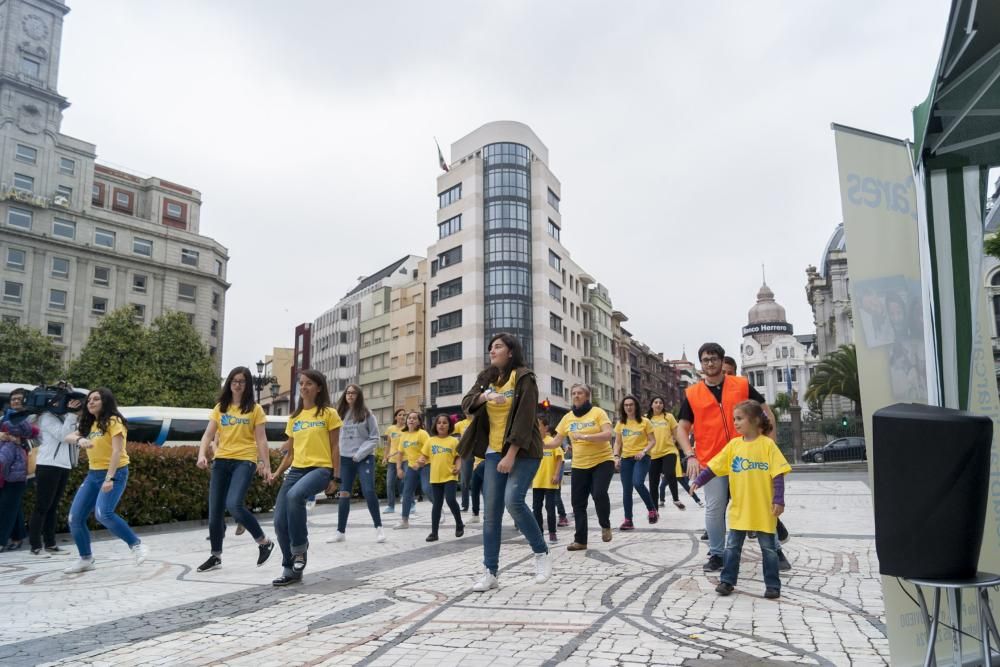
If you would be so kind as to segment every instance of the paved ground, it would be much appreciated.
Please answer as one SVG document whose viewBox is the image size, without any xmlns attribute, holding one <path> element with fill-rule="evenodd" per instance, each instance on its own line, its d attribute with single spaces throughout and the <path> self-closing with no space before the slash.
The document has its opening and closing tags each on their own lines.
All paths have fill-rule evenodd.
<svg viewBox="0 0 1000 667">
<path fill-rule="evenodd" d="M 566 553 L 572 529 L 560 529 L 552 581 L 534 585 L 530 548 L 511 529 L 501 551 L 501 589 L 479 595 L 468 589 L 481 568 L 481 525 L 471 524 L 462 539 L 452 537 L 450 519 L 438 543 L 425 543 L 430 505 L 422 503 L 409 531 L 388 531 L 389 541 L 378 545 L 364 505 L 354 504 L 345 544 L 325 544 L 335 522 L 334 507 L 320 505 L 311 517 L 313 546 L 305 584 L 276 590 L 269 583 L 279 572 L 277 551 L 265 568 L 255 568 L 256 550 L 248 536 L 228 536 L 223 569 L 199 575 L 194 569 L 208 554 L 205 527 L 145 533 L 151 560 L 135 568 L 122 542 L 95 542 L 98 569 L 78 576 L 61 573 L 70 558 L 38 558 L 24 552 L 0 554 L 0 587 L 6 619 L 0 625 L 0 664 L 148 665 L 153 664 L 281 666 L 331 664 L 421 665 L 599 665 L 888 664 L 888 651 L 874 545 L 871 497 L 862 474 L 799 473 L 788 478 L 786 520 L 794 536 L 784 549 L 795 568 L 783 577 L 781 601 L 764 600 L 758 547 L 745 546 L 740 583 L 734 596 L 720 597 L 714 592 L 717 576 L 703 574 L 702 511 L 690 501 L 684 513 L 669 506 L 655 527 L 640 518 L 633 533 L 619 533 L 606 545 L 594 533 L 588 552 Z M 618 479 L 612 484 L 613 526 L 622 520 Z M 387 527 L 399 515 L 386 515 Z"/>
</svg>

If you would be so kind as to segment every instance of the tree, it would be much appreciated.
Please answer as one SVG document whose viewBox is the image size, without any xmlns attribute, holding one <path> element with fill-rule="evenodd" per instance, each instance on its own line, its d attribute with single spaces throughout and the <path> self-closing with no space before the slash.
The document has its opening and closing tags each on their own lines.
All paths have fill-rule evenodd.
<svg viewBox="0 0 1000 667">
<path fill-rule="evenodd" d="M 861 400 L 859 384 L 856 349 L 854 343 L 841 346 L 821 360 L 814 370 L 805 396 L 808 401 L 821 403 L 831 396 L 842 396 L 854 402 L 855 415 L 861 415 Z"/>
<path fill-rule="evenodd" d="M 993 234 L 984 240 L 984 253 L 1000 260 L 1000 234 Z"/>
<path fill-rule="evenodd" d="M 121 405 L 158 405 L 180 407 L 210 407 L 220 384 L 214 365 L 204 345 L 184 314 L 171 312 L 156 319 L 148 330 L 136 321 L 133 308 L 128 306 L 107 314 L 92 332 L 78 358 L 70 363 L 69 378 L 74 384 L 91 388 L 105 386 L 112 389 Z"/>
<path fill-rule="evenodd" d="M 780 420 L 781 416 L 786 412 L 787 412 L 791 404 L 791 400 L 788 394 L 783 392 L 777 394 L 775 401 L 771 404 L 771 408 L 776 420 Z"/>
<path fill-rule="evenodd" d="M 51 339 L 36 329 L 7 321 L 0 321 L 0 382 L 13 382 L 27 384 L 43 384 L 59 379 L 62 369 L 60 352 Z"/>
</svg>

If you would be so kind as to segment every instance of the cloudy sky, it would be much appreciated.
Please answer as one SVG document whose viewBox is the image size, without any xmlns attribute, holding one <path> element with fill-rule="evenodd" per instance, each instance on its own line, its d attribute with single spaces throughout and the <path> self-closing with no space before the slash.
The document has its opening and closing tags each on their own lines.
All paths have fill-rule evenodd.
<svg viewBox="0 0 1000 667">
<path fill-rule="evenodd" d="M 224 367 L 251 363 L 275 346 L 292 346 L 294 325 L 314 319 L 366 275 L 408 253 L 423 254 L 436 235 L 436 155 L 432 136 L 444 147 L 488 121 L 511 118 L 530 125 L 550 150 L 550 166 L 562 182 L 563 242 L 581 265 L 606 285 L 634 336 L 673 359 L 712 338 L 734 351 L 761 282 L 761 268 L 798 334 L 815 330 L 804 290 L 806 265 L 815 264 L 841 215 L 831 121 L 899 137 L 912 137 L 911 107 L 927 95 L 950 6 L 947 0 L 731 2 L 356 2 L 245 0 L 69 0 L 61 58 L 60 92 L 71 100 L 62 131 L 97 144 L 99 160 L 199 188 L 203 195 L 202 231 L 230 249 Z"/>
</svg>

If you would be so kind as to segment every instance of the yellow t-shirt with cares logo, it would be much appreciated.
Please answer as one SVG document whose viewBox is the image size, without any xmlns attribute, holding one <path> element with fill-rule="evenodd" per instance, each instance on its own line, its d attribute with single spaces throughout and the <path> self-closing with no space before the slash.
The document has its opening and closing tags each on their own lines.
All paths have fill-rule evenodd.
<svg viewBox="0 0 1000 667">
<path fill-rule="evenodd" d="M 489 390 L 505 396 L 506 400 L 502 405 L 498 405 L 491 401 L 487 402 L 486 407 L 490 425 L 489 442 L 489 448 L 498 453 L 502 451 L 505 432 L 514 394 L 514 389 L 516 377 L 516 373 L 512 371 L 506 383 L 500 386 L 490 385 Z"/>
<path fill-rule="evenodd" d="M 242 413 L 238 405 L 230 405 L 226 412 L 222 413 L 217 403 L 210 415 L 210 420 L 218 424 L 219 445 L 214 458 L 245 460 L 253 462 L 257 462 L 257 447 L 254 433 L 256 426 L 264 424 L 266 420 L 265 414 L 260 404 L 254 404 L 253 410 L 249 413 Z"/>
<path fill-rule="evenodd" d="M 748 442 L 741 437 L 734 438 L 709 462 L 708 467 L 718 476 L 728 476 L 731 499 L 727 519 L 729 529 L 770 533 L 776 533 L 777 518 L 772 514 L 773 496 L 773 477 L 791 472 L 791 468 L 773 440 L 762 435 Z"/>
<path fill-rule="evenodd" d="M 287 436 L 293 439 L 293 457 L 292 466 L 298 468 L 323 467 L 333 468 L 329 436 L 329 432 L 341 428 L 342 420 L 334 408 L 326 408 L 322 414 L 317 414 L 317 408 L 303 409 L 296 417 L 289 419 L 285 432 Z"/>
<path fill-rule="evenodd" d="M 89 433 L 86 437 L 93 445 L 87 452 L 90 470 L 109 470 L 112 451 L 112 441 L 113 437 L 120 435 L 123 440 L 123 446 L 118 463 L 117 468 L 123 468 L 129 464 L 129 458 L 125 449 L 124 444 L 127 440 L 127 430 L 118 417 L 114 416 L 109 419 L 107 429 L 102 432 L 96 420 L 93 424 Z"/>
<path fill-rule="evenodd" d="M 400 438 L 400 446 L 402 454 L 410 467 L 415 467 L 422 453 L 423 446 L 429 438 L 429 434 L 424 429 L 419 429 L 416 431 L 402 431 Z"/>
<path fill-rule="evenodd" d="M 583 417 L 577 417 L 570 411 L 565 414 L 556 428 L 556 432 L 567 437 L 572 447 L 572 468 L 581 469 L 589 469 L 605 461 L 613 460 L 612 448 L 609 441 L 591 442 L 577 440 L 575 436 L 596 434 L 601 432 L 605 424 L 611 425 L 605 410 L 593 406 Z"/>
<path fill-rule="evenodd" d="M 385 429 L 384 435 L 388 438 L 389 443 L 388 448 L 387 461 L 391 463 L 395 463 L 399 461 L 400 447 L 399 449 L 400 437 L 404 430 L 395 425 L 392 425 Z"/>
<path fill-rule="evenodd" d="M 677 448 L 674 434 L 678 423 L 672 413 L 664 412 L 659 415 L 655 415 L 649 418 L 653 431 L 656 443 L 650 454 L 651 458 L 657 459 L 667 455 L 677 453 Z"/>
<path fill-rule="evenodd" d="M 559 447 L 549 449 L 544 449 L 538 470 L 533 480 L 532 487 L 538 489 L 557 489 L 561 487 L 558 482 L 554 483 L 551 480 L 558 470 L 563 459 L 563 450 Z"/>
<path fill-rule="evenodd" d="M 454 464 L 457 456 L 457 441 L 451 435 L 443 437 L 436 436 L 428 437 L 421 450 L 422 455 L 428 460 L 430 467 L 430 480 L 432 484 L 457 481 L 458 477 L 453 471 Z"/>
<path fill-rule="evenodd" d="M 633 457 L 642 452 L 648 445 L 649 436 L 652 432 L 652 427 L 650 421 L 646 418 L 642 416 L 641 421 L 630 420 L 624 423 L 620 422 L 615 426 L 615 433 L 622 443 L 621 454 L 622 458 Z"/>
</svg>

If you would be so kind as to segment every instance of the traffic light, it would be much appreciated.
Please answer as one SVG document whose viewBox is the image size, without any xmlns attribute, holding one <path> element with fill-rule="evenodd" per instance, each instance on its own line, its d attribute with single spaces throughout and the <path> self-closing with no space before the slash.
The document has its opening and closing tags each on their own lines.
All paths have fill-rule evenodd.
<svg viewBox="0 0 1000 667">
<path fill-rule="evenodd" d="M 550 402 L 546 397 L 539 405 L 540 408 L 547 411 L 550 407 Z"/>
<path fill-rule="evenodd" d="M 842 416 L 841 424 L 843 428 L 847 428 L 849 424 L 849 422 L 848 418 L 846 415 Z"/>
</svg>

